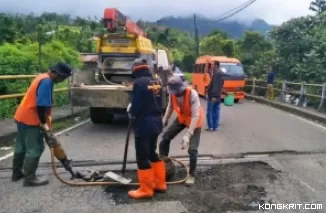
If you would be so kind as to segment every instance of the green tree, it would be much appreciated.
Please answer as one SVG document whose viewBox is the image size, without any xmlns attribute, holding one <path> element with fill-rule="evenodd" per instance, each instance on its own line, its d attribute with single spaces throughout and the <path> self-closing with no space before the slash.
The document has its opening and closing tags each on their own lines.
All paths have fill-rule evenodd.
<svg viewBox="0 0 326 213">
<path fill-rule="evenodd" d="M 227 34 L 219 32 L 220 31 L 215 31 L 209 36 L 204 37 L 201 39 L 200 46 L 200 54 L 203 55 L 212 55 L 219 56 L 223 55 L 229 57 L 236 57 L 237 55 L 237 48 L 236 43 L 233 39 L 228 39 Z"/>
<path fill-rule="evenodd" d="M 320 13 L 325 11 L 326 9 L 326 0 L 315 0 L 311 2 L 310 5 L 309 9 L 312 11 L 317 12 L 315 13 Z"/>
<path fill-rule="evenodd" d="M 215 30 L 211 32 L 208 36 L 208 37 L 216 35 L 220 35 L 223 39 L 227 39 L 231 37 L 225 32 L 219 30 Z"/>
<path fill-rule="evenodd" d="M 237 42 L 238 47 L 240 52 L 240 58 L 247 72 L 251 73 L 250 68 L 251 70 L 250 66 L 254 65 L 255 63 L 265 52 L 273 50 L 273 45 L 271 41 L 265 39 L 259 32 L 253 32 L 255 31 L 251 32 L 246 32 L 244 38 Z"/>
<path fill-rule="evenodd" d="M 322 13 L 316 16 L 309 16 L 293 19 L 283 24 L 272 32 L 271 36 L 275 41 L 279 61 L 278 59 L 279 68 L 285 71 L 279 74 L 288 80 L 314 82 L 325 82 L 326 78 L 325 76 L 326 60 L 325 62 L 326 52 L 326 15 Z"/>
<path fill-rule="evenodd" d="M 218 34 L 215 34 L 215 35 L 204 37 L 200 42 L 200 55 L 215 55 L 217 56 L 224 55 L 223 48 L 222 49 L 224 40 L 222 36 Z"/>
</svg>

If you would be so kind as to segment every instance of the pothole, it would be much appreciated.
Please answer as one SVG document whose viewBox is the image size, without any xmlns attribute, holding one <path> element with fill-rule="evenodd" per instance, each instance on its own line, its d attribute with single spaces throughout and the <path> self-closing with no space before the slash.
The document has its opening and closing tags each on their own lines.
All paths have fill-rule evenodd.
<svg viewBox="0 0 326 213">
<path fill-rule="evenodd" d="M 239 211 L 254 211 L 258 210 L 258 205 L 267 202 L 265 187 L 266 184 L 270 184 L 278 179 L 278 171 L 274 169 L 266 163 L 262 162 L 243 162 L 239 163 L 223 164 L 206 166 L 199 169 L 197 173 L 196 184 L 191 187 L 187 187 L 184 185 L 169 185 L 167 193 L 161 194 L 157 194 L 149 200 L 154 202 L 165 201 L 179 201 L 187 208 L 189 212 L 196 213 L 209 213 L 216 212 Z M 127 191 L 132 188 L 123 186 L 121 187 L 107 188 L 106 192 L 111 194 L 117 205 L 122 204 L 126 204 L 138 202 L 148 202 L 148 200 L 134 200 L 128 197 Z M 185 175 L 185 171 L 179 168 L 173 180 L 181 180 Z M 128 175 L 135 180 L 137 180 L 135 171 Z"/>
</svg>

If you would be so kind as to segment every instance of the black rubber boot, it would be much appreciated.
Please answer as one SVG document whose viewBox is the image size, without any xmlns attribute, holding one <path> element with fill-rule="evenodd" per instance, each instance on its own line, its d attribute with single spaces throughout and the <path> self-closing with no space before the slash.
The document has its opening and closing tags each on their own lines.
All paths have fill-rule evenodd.
<svg viewBox="0 0 326 213">
<path fill-rule="evenodd" d="M 195 175 L 197 164 L 197 158 L 196 156 L 192 156 L 191 154 L 189 161 L 190 159 L 189 174 L 194 177 Z"/>
<path fill-rule="evenodd" d="M 24 177 L 24 175 L 22 171 L 23 165 L 24 163 L 25 153 L 15 153 L 13 157 L 13 161 L 12 168 L 13 166 L 12 177 L 12 181 L 16 182 L 17 181 L 18 181 Z"/>
<path fill-rule="evenodd" d="M 168 156 L 169 153 L 170 143 L 171 142 L 167 141 L 162 140 L 159 144 L 159 157 L 162 158 Z"/>
<path fill-rule="evenodd" d="M 24 186 L 28 187 L 29 186 L 41 186 L 46 185 L 50 182 L 47 180 L 41 180 L 36 177 L 36 172 L 38 165 L 39 162 L 39 158 L 25 158 L 24 165 L 24 173 L 25 177 L 24 182 Z"/>
</svg>

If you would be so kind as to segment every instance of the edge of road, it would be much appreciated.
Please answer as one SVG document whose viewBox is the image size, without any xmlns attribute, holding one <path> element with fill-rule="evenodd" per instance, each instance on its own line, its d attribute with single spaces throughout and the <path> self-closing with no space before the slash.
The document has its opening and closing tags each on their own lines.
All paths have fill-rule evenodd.
<svg viewBox="0 0 326 213">
<path fill-rule="evenodd" d="M 281 110 L 286 112 L 300 116 L 319 123 L 325 125 L 326 125 L 326 114 L 319 113 L 319 112 L 303 108 L 297 106 L 293 106 L 289 104 L 278 102 L 280 101 L 275 101 L 266 99 L 263 97 L 254 96 L 249 94 L 245 94 L 245 99 L 249 100 L 253 100 L 258 103 L 264 104 Z"/>
<path fill-rule="evenodd" d="M 89 118 L 72 125 L 71 126 L 55 132 L 54 134 L 55 136 L 59 136 L 61 135 L 69 132 L 87 123 L 90 121 L 90 118 Z M 3 156 L 0 156 L 0 161 L 6 160 L 7 159 L 13 156 L 14 154 L 14 152 L 12 151 Z M 74 115 L 69 115 L 72 116 Z M 12 168 L 7 168 L 10 169 Z M 1 167 L 0 169 L 1 171 Z"/>
<path fill-rule="evenodd" d="M 70 119 L 84 115 L 88 110 L 89 109 L 81 109 L 77 110 L 72 114 L 63 115 L 56 118 L 55 116 L 53 119 L 53 123 L 56 123 L 63 122 Z M 0 138 L 0 147 L 3 146 L 5 146 L 16 137 L 17 131 L 15 131 L 17 130 L 6 133 L 1 133 Z M 69 129 L 75 125 L 73 125 L 70 127 L 64 128 L 64 130 L 67 129 Z M 60 134 L 60 132 L 63 130 L 58 130 Z M 79 123 L 78 121 L 77 123 Z"/>
</svg>

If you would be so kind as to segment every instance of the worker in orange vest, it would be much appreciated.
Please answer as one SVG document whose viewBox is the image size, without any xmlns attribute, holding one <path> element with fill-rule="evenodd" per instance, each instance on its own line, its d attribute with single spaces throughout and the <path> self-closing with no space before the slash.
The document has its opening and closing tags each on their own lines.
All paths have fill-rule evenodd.
<svg viewBox="0 0 326 213">
<path fill-rule="evenodd" d="M 197 162 L 198 148 L 200 141 L 201 132 L 201 128 L 203 123 L 203 109 L 201 105 L 198 93 L 195 90 L 188 86 L 186 82 L 182 76 L 174 76 L 169 79 L 168 84 L 168 92 L 170 96 L 168 106 L 162 121 L 163 122 L 163 126 L 167 126 L 170 117 L 173 111 L 176 113 L 177 117 L 172 124 L 164 133 L 162 137 L 162 140 L 159 145 L 159 151 L 160 157 L 164 157 L 168 156 L 169 152 L 170 143 L 173 138 L 185 128 L 188 128 L 185 134 L 182 139 L 181 145 L 181 149 L 188 147 L 188 152 L 190 160 L 190 175 L 186 182 L 187 185 L 194 184 L 195 182 L 195 174 Z"/>
<path fill-rule="evenodd" d="M 17 125 L 17 135 L 13 160 L 13 166 L 12 181 L 17 181 L 24 178 L 24 186 L 39 186 L 48 184 L 48 180 L 41 180 L 36 177 L 36 172 L 39 162 L 40 157 L 44 150 L 44 131 L 49 131 L 51 127 L 51 113 L 53 97 L 53 83 L 59 83 L 65 80 L 70 76 L 71 76 L 72 70 L 67 64 L 61 63 L 57 63 L 56 65 L 50 68 L 48 72 L 38 75 L 32 82 L 23 99 L 18 107 L 14 116 L 14 119 Z M 24 174 L 22 171 L 23 168 Z"/>
</svg>

